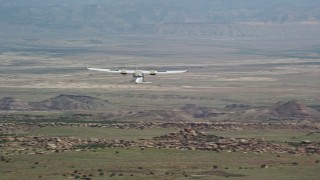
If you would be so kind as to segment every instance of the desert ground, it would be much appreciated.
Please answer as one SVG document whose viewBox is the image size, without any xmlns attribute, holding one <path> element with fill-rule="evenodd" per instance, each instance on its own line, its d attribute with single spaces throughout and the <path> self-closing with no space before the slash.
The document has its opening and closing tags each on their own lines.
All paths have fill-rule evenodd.
<svg viewBox="0 0 320 180">
<path fill-rule="evenodd" d="M 320 168 L 320 82 L 319 39 L 267 39 L 199 38 L 131 36 L 103 36 L 97 38 L 41 40 L 37 39 L 2 40 L 0 54 L 0 147 L 1 159 L 0 163 L 1 179 L 16 179 L 20 177 L 27 179 L 103 179 L 109 178 L 122 179 L 228 179 L 318 179 Z M 131 75 L 109 74 L 101 72 L 87 71 L 87 67 L 109 68 L 173 70 L 189 70 L 185 74 L 146 76 L 150 84 L 133 84 Z"/>
</svg>

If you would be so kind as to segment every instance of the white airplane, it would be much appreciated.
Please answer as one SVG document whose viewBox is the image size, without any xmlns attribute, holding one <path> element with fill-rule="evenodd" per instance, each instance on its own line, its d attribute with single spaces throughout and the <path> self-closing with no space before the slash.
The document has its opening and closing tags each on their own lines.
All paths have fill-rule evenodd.
<svg viewBox="0 0 320 180">
<path fill-rule="evenodd" d="M 145 70 L 136 70 L 118 69 L 109 69 L 91 68 L 87 67 L 88 70 L 99 71 L 113 73 L 118 73 L 124 75 L 128 74 L 132 74 L 133 76 L 133 82 L 135 82 L 137 84 L 148 83 L 152 83 L 150 82 L 145 82 L 144 80 L 144 76 L 145 74 L 154 75 L 152 76 L 159 74 L 174 74 L 187 72 L 187 70 L 172 70 L 168 71 L 164 70 L 149 70 L 151 71 Z"/>
</svg>

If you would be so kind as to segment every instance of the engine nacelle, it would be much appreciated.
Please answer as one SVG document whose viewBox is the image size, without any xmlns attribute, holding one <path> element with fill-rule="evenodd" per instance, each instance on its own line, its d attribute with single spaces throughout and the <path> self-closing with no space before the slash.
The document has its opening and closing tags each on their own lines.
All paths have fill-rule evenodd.
<svg viewBox="0 0 320 180">
<path fill-rule="evenodd" d="M 128 74 L 127 73 L 126 69 L 121 69 L 120 72 L 120 74 L 124 75 Z"/>
<path fill-rule="evenodd" d="M 151 70 L 150 73 L 150 75 L 156 75 L 157 71 L 155 70 Z"/>
</svg>

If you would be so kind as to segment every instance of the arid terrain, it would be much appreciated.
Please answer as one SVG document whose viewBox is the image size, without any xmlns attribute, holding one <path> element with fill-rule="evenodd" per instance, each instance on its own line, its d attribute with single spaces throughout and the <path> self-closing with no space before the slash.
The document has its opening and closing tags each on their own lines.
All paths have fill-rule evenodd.
<svg viewBox="0 0 320 180">
<path fill-rule="evenodd" d="M 59 40 L 47 42 L 42 40 L 23 40 L 19 42 L 8 42 L 7 46 L 19 49 L 27 46 L 35 51 L 18 50 L 1 53 L 0 82 L 0 138 L 1 156 L 0 167 L 3 179 L 14 179 L 27 173 L 29 178 L 64 179 L 101 179 L 113 177 L 127 179 L 184 179 L 223 179 L 230 177 L 237 179 L 269 179 L 270 173 L 282 179 L 316 179 L 319 171 L 320 138 L 320 84 L 318 80 L 320 74 L 319 53 L 316 49 L 316 42 L 309 41 L 304 45 L 280 41 L 276 48 L 263 40 L 195 39 L 136 37 L 105 37 L 98 45 L 86 40 Z M 146 80 L 153 83 L 140 85 L 131 83 L 131 75 L 126 76 L 88 71 L 86 66 L 103 68 L 152 69 L 188 69 L 187 74 L 146 76 Z M 306 47 L 313 49 L 306 51 L 295 51 Z M 38 51 L 39 46 L 43 47 L 47 52 Z M 292 171 L 296 172 L 295 176 L 287 174 Z"/>
<path fill-rule="evenodd" d="M 270 0 L 266 1 L 250 0 L 132 0 L 128 1 L 110 0 L 56 0 L 52 1 L 34 0 L 0 0 L 0 180 L 33 179 L 55 180 L 60 179 L 135 179 L 139 180 L 162 179 L 273 180 L 319 180 L 320 167 L 320 0 Z M 189 70 L 182 74 L 145 75 L 146 84 L 132 84 L 132 75 L 110 74 L 105 72 L 89 71 L 87 67 L 98 68 L 152 70 Z"/>
</svg>

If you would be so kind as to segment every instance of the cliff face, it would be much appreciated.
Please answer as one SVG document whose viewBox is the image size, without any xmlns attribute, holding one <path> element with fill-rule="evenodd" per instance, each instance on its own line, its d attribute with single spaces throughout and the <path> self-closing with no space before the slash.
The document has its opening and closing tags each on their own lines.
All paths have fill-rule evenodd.
<svg viewBox="0 0 320 180">
<path fill-rule="evenodd" d="M 229 37 L 292 36 L 304 37 L 307 36 L 316 36 L 320 31 L 320 2 L 315 0 L 274 0 L 266 1 L 246 0 L 240 2 L 236 0 L 184 0 L 182 4 L 180 0 L 157 1 L 159 0 L 136 0 L 128 1 L 106 0 L 76 0 L 63 1 L 59 0 L 53 1 L 31 0 L 26 1 L 20 0 L 0 0 L 0 23 L 1 27 L 0 36 L 8 36 L 44 35 L 48 37 L 55 36 L 105 35 L 116 34 L 138 34 L 188 36 L 208 36 Z"/>
</svg>

